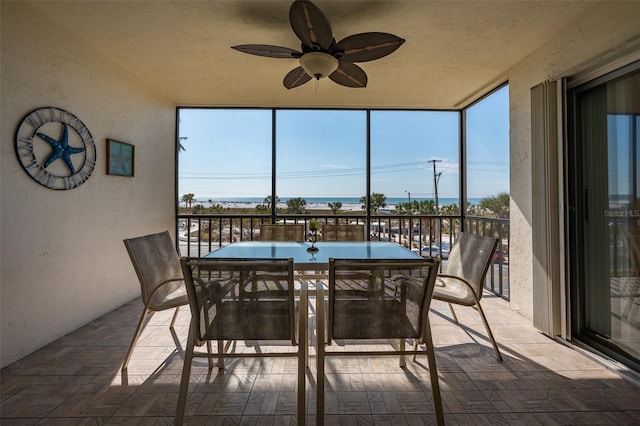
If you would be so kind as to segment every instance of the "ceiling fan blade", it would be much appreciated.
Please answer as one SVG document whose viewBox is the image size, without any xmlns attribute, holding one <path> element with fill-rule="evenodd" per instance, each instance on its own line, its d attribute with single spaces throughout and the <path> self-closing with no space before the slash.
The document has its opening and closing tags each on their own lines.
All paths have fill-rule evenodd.
<svg viewBox="0 0 640 426">
<path fill-rule="evenodd" d="M 317 46 L 327 51 L 333 42 L 333 37 L 331 27 L 327 18 L 319 8 L 309 1 L 305 0 L 296 0 L 291 6 L 289 16 L 292 29 L 305 46 L 309 47 L 313 50 L 318 50 Z"/>
<path fill-rule="evenodd" d="M 283 84 L 287 89 L 291 89 L 299 86 L 311 80 L 311 77 L 306 73 L 302 67 L 297 67 L 289 72 L 284 78 Z"/>
<path fill-rule="evenodd" d="M 301 52 L 285 47 L 256 44 L 248 44 L 242 45 L 232 46 L 232 48 L 241 52 L 260 56 L 276 58 L 286 58 L 284 59 L 298 58 L 303 55 Z"/>
<path fill-rule="evenodd" d="M 343 51 L 344 55 L 339 59 L 352 62 L 365 62 L 381 58 L 393 52 L 403 44 L 405 40 L 392 34 L 379 32 L 367 32 L 353 35 L 345 38 L 337 43 L 333 51 Z"/>
<path fill-rule="evenodd" d="M 333 73 L 329 75 L 329 78 L 336 83 L 344 86 L 358 88 L 366 87 L 368 79 L 366 74 L 363 69 L 353 63 L 340 60 L 338 68 Z"/>
</svg>

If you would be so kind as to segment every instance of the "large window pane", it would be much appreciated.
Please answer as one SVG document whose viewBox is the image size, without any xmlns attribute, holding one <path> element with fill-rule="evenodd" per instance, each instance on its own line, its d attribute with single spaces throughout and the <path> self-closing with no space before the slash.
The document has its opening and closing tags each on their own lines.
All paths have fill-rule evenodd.
<svg viewBox="0 0 640 426">
<path fill-rule="evenodd" d="M 401 204 L 410 202 L 414 205 L 420 206 L 422 201 L 431 201 L 427 205 L 431 206 L 424 214 L 436 214 L 436 208 L 459 203 L 459 112 L 408 111 L 371 111 L 371 193 L 385 194 L 386 202 L 392 209 Z M 438 196 L 438 207 L 434 204 Z"/>
<path fill-rule="evenodd" d="M 466 170 L 468 214 L 504 218 L 509 218 L 509 87 L 505 86 L 468 108 L 466 112 L 466 148 L 467 170 Z M 481 203 L 483 208 L 478 208 Z"/>
<path fill-rule="evenodd" d="M 366 111 L 324 110 L 277 110 L 276 116 L 276 191 L 281 207 L 287 207 L 288 213 L 301 213 L 322 209 L 326 211 L 329 203 L 341 203 L 341 212 L 348 210 L 360 210 L 359 198 L 366 193 Z M 292 199 L 299 201 L 292 204 Z"/>
<path fill-rule="evenodd" d="M 192 207 L 199 204 L 206 209 L 218 205 L 223 207 L 235 205 L 239 203 L 250 205 L 262 201 L 271 191 L 271 172 L 272 168 L 271 153 L 272 144 L 271 140 L 272 110 L 210 109 L 186 109 L 179 109 L 179 142 L 184 149 L 179 149 L 178 196 L 182 206 L 189 205 L 189 201 L 184 199 L 185 195 L 193 194 Z"/>
</svg>

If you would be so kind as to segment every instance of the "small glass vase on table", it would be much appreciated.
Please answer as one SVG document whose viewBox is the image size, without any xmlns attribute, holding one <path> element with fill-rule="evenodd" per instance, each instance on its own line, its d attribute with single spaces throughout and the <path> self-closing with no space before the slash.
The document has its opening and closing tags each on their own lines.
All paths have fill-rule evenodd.
<svg viewBox="0 0 640 426">
<path fill-rule="evenodd" d="M 308 228 L 311 234 L 312 240 L 312 245 L 306 249 L 309 252 L 316 252 L 320 249 L 314 246 L 317 241 L 317 234 L 319 229 L 319 225 L 317 221 L 317 220 L 313 219 L 309 221 Z"/>
</svg>

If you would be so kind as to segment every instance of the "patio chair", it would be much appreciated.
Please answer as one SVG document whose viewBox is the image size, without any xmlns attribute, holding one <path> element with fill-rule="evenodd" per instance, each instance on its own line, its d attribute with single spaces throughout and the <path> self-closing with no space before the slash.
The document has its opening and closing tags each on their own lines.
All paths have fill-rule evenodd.
<svg viewBox="0 0 640 426">
<path fill-rule="evenodd" d="M 472 234 L 464 232 L 460 232 L 457 239 L 450 252 L 446 265 L 446 273 L 439 274 L 436 281 L 436 286 L 433 293 L 433 299 L 447 302 L 455 322 L 459 323 L 452 305 L 472 306 L 478 311 L 495 351 L 498 361 L 502 362 L 502 357 L 498 347 L 480 303 L 483 293 L 485 276 L 492 261 L 498 242 L 497 238 Z"/>
<path fill-rule="evenodd" d="M 180 307 L 188 303 L 179 257 L 168 231 L 159 233 L 123 240 L 139 280 L 141 291 L 141 296 L 144 308 L 122 367 L 122 371 L 126 370 L 136 344 L 142 330 L 146 318 L 153 312 L 176 308 L 170 324 L 172 330 Z"/>
<path fill-rule="evenodd" d="M 341 224 L 324 224 L 322 227 L 322 239 L 325 241 L 365 241 L 365 225 Z"/>
<path fill-rule="evenodd" d="M 305 240 L 305 228 L 303 224 L 266 224 L 264 223 L 259 226 L 260 231 L 259 238 L 262 241 L 294 241 L 301 242 Z"/>
<path fill-rule="evenodd" d="M 299 303 L 295 302 L 293 259 L 218 259 L 210 258 L 190 259 L 182 258 L 181 260 L 192 317 L 186 349 L 175 419 L 176 426 L 183 423 L 193 359 L 197 357 L 218 358 L 273 357 L 297 357 L 298 391 L 297 406 L 298 424 L 305 425 L 305 383 L 307 327 L 307 287 L 301 287 Z M 237 340 L 254 341 L 256 345 L 262 341 L 288 341 L 290 345 L 273 343 L 268 349 L 256 348 L 255 352 L 244 351 L 240 352 L 229 351 L 230 343 Z M 195 350 L 204 343 L 218 342 L 218 352 L 213 354 Z M 218 362 L 219 369 L 224 369 L 224 363 Z M 296 347 L 295 351 L 282 349 Z"/>
<path fill-rule="evenodd" d="M 359 260 L 329 259 L 328 307 L 325 311 L 324 284 L 318 284 L 317 307 L 317 395 L 317 424 L 322 425 L 324 421 L 324 400 L 325 358 L 332 356 L 399 356 L 400 368 L 405 366 L 405 355 L 418 353 L 418 348 L 406 349 L 405 339 L 413 339 L 425 344 L 437 424 L 444 424 L 444 417 L 437 373 L 436 362 L 428 314 L 440 260 L 436 258 L 409 260 Z M 344 340 L 349 343 L 357 343 L 352 350 L 342 346 L 337 350 L 330 350 L 333 340 Z M 393 349 L 374 349 L 370 345 L 379 344 L 381 340 L 391 340 Z M 325 312 L 327 316 L 325 328 Z"/>
</svg>

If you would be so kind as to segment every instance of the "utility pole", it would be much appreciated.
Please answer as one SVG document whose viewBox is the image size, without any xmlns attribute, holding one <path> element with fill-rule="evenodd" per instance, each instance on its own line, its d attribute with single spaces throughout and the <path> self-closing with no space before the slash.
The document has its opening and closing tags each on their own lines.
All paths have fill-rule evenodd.
<svg viewBox="0 0 640 426">
<path fill-rule="evenodd" d="M 407 234 L 409 241 L 409 248 L 411 249 L 413 237 L 411 226 L 411 220 L 409 220 L 409 224 L 407 227 Z M 408 204 L 409 214 L 412 215 L 413 211 L 411 203 L 411 195 L 410 191 L 405 190 L 404 192 L 407 193 L 408 197 Z"/>
<path fill-rule="evenodd" d="M 427 161 L 433 164 L 433 171 L 434 187 L 435 205 L 436 215 L 440 214 L 439 213 L 438 189 L 438 184 L 441 173 L 436 173 L 436 163 L 443 161 L 441 160 L 434 159 Z"/>
<path fill-rule="evenodd" d="M 440 208 L 438 202 L 438 182 L 442 173 L 436 173 L 436 164 L 443 160 L 438 160 L 434 159 L 428 161 L 429 163 L 433 163 L 433 192 L 435 196 L 436 202 L 436 216 L 440 216 Z M 440 231 L 442 226 L 442 222 L 438 219 L 436 219 L 437 225 L 436 224 L 435 235 L 432 239 L 430 234 L 429 239 L 429 244 L 433 244 L 434 238 L 436 242 L 440 240 Z M 429 230 L 429 235 L 431 232 Z"/>
</svg>

